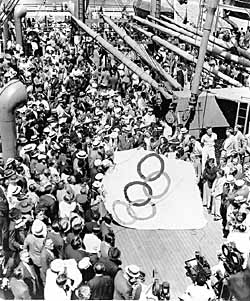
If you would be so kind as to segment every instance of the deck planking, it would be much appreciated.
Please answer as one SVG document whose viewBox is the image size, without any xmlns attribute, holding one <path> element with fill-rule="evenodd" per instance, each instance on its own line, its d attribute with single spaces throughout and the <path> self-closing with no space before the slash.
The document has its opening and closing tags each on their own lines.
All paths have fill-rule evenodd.
<svg viewBox="0 0 250 301">
<path fill-rule="evenodd" d="M 130 229 L 114 225 L 114 230 L 116 234 L 116 244 L 123 254 L 121 258 L 124 266 L 128 264 L 137 264 L 146 274 L 146 284 L 152 283 L 152 272 L 154 268 L 158 271 L 161 281 L 166 280 L 170 282 L 171 288 L 171 300 L 178 300 L 178 296 L 182 295 L 188 285 L 191 284 L 191 280 L 185 275 L 186 271 L 184 268 L 184 261 L 193 258 L 195 250 L 200 250 L 202 254 L 206 257 L 211 266 L 215 265 L 217 261 L 216 253 L 221 249 L 221 245 L 223 241 L 220 221 L 213 221 L 213 217 L 205 213 L 208 222 L 204 229 L 198 230 L 172 231 L 174 230 L 140 230 Z"/>
</svg>

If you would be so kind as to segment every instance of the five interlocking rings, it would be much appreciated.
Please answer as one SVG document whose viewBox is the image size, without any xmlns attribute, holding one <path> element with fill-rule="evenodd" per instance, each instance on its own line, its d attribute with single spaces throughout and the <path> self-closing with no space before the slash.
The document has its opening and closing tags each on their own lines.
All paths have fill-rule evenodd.
<svg viewBox="0 0 250 301">
<path fill-rule="evenodd" d="M 115 216 L 116 221 L 124 225 L 129 225 L 133 224 L 137 220 L 145 220 L 150 219 L 154 217 L 156 213 L 156 205 L 151 200 L 161 199 L 167 192 L 170 186 L 171 181 L 169 176 L 164 170 L 165 166 L 164 161 L 162 157 L 156 153 L 150 153 L 142 158 L 137 165 L 137 172 L 140 177 L 143 181 L 136 181 L 130 182 L 124 186 L 124 196 L 126 201 L 119 200 L 113 201 L 113 213 Z M 145 161 L 153 156 L 158 159 L 160 163 L 160 171 L 155 171 L 146 176 L 142 171 L 142 166 Z M 128 195 L 128 191 L 130 187 L 135 185 L 141 185 L 143 188 L 143 192 L 145 193 L 146 199 L 142 199 L 130 200 Z M 162 192 L 156 195 L 153 195 L 153 190 L 147 182 L 152 182 L 156 180 L 162 176 L 163 174 L 165 178 L 167 183 Z M 116 211 L 116 205 L 121 205 L 125 206 L 129 215 L 131 219 L 127 221 L 121 220 Z M 144 207 L 148 205 L 151 205 L 151 213 L 147 216 L 144 217 L 136 215 L 135 211 L 132 207 Z"/>
</svg>

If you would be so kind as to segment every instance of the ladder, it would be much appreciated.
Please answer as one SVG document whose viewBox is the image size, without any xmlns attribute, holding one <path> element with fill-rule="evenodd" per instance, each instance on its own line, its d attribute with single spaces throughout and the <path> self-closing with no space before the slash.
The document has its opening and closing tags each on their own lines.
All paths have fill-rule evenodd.
<svg viewBox="0 0 250 301">
<path fill-rule="evenodd" d="M 248 132 L 249 128 L 249 114 L 250 102 L 250 98 L 242 97 L 241 96 L 241 101 L 238 102 L 237 112 L 236 114 L 235 125 L 239 125 L 242 127 L 242 131 L 244 135 Z"/>
<path fill-rule="evenodd" d="M 2 27 L 3 25 L 9 17 L 13 11 L 16 5 L 18 4 L 19 0 L 10 0 L 4 7 L 2 12 L 0 14 L 0 26 Z"/>
</svg>

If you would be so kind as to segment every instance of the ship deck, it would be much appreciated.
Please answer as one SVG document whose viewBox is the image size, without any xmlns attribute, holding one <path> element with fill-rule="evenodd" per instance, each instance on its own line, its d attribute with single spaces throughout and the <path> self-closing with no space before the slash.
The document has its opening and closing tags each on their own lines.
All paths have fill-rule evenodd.
<svg viewBox="0 0 250 301">
<path fill-rule="evenodd" d="M 211 266 L 217 263 L 216 253 L 221 247 L 223 241 L 220 221 L 213 221 L 213 217 L 205 213 L 208 222 L 205 228 L 198 230 L 172 231 L 173 230 L 137 230 L 114 226 L 116 237 L 116 244 L 122 252 L 121 259 L 124 267 L 128 264 L 137 264 L 146 274 L 146 284 L 152 283 L 152 273 L 153 269 L 157 270 L 161 281 L 169 281 L 171 290 L 171 300 L 179 300 L 178 296 L 182 295 L 188 285 L 191 284 L 191 280 L 185 276 L 184 261 L 193 258 L 195 250 L 200 250 L 202 254 L 206 257 Z"/>
</svg>

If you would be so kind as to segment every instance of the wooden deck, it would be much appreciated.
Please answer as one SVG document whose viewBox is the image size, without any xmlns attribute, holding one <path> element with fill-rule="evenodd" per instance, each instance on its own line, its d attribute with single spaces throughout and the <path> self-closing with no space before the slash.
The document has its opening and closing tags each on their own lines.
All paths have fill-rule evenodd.
<svg viewBox="0 0 250 301">
<path fill-rule="evenodd" d="M 122 256 L 123 266 L 130 264 L 137 264 L 146 274 L 146 284 L 152 283 L 152 270 L 156 268 L 162 281 L 166 280 L 170 282 L 171 290 L 171 300 L 179 300 L 178 297 L 184 292 L 186 287 L 191 283 L 191 280 L 185 276 L 184 261 L 193 258 L 195 250 L 200 250 L 202 254 L 206 257 L 211 266 L 217 263 L 216 253 L 220 248 L 223 241 L 220 221 L 215 222 L 212 217 L 205 213 L 208 223 L 204 229 L 200 230 L 173 231 L 167 230 L 137 230 L 114 226 L 114 230 L 116 234 L 117 247 L 121 250 Z"/>
</svg>

